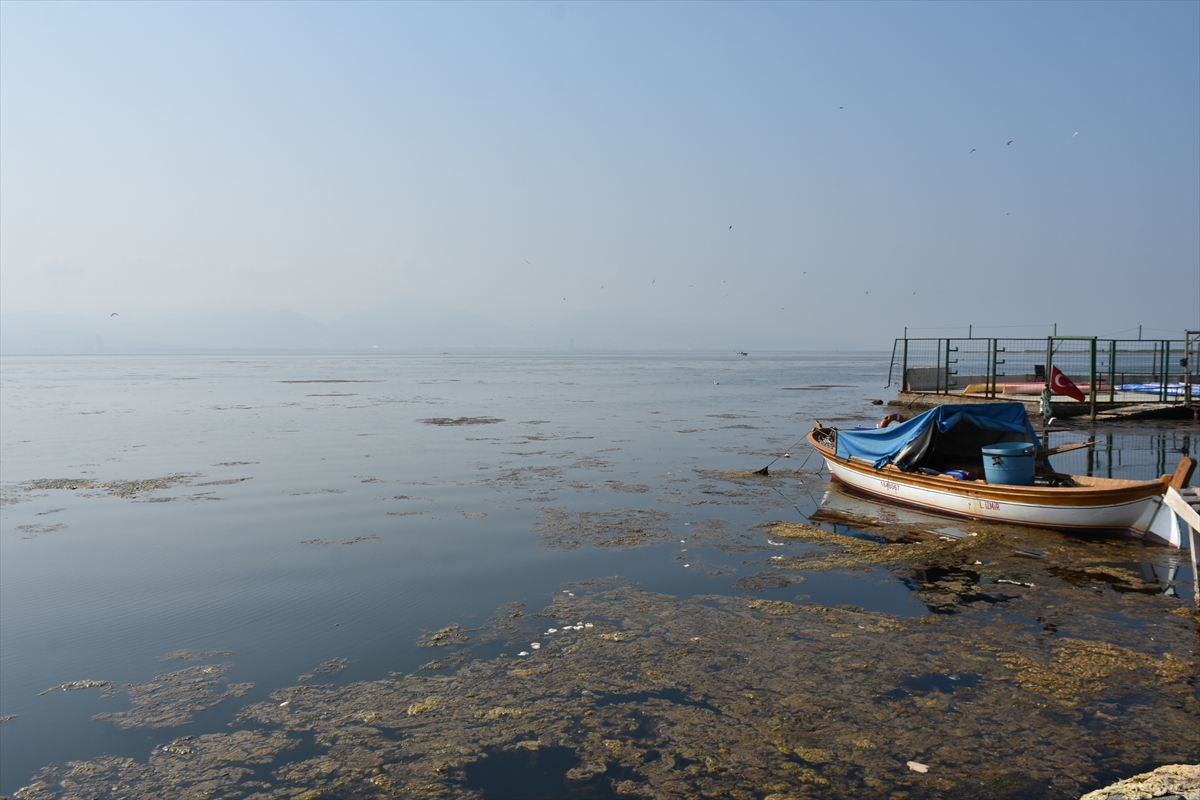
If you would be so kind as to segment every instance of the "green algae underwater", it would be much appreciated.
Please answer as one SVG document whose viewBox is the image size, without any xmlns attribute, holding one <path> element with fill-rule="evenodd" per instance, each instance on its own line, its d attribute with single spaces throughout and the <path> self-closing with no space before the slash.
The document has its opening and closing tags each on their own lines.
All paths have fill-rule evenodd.
<svg viewBox="0 0 1200 800">
<path fill-rule="evenodd" d="M 371 563 L 391 563 L 397 525 L 417 525 L 409 540 L 515 521 L 523 534 L 477 556 L 503 570 L 502 554 L 520 544 L 542 561 L 522 561 L 514 580 L 473 596 L 498 598 L 477 618 L 453 602 L 469 581 L 444 569 L 419 588 L 431 597 L 418 614 L 383 605 L 367 638 L 385 640 L 378 653 L 341 637 L 351 613 L 341 608 L 291 663 L 309 664 L 288 674 L 245 668 L 254 645 L 234 629 L 164 638 L 193 644 L 130 653 L 151 665 L 137 678 L 118 664 L 40 680 L 43 697 L 2 727 L 8 742 L 43 702 L 58 698 L 101 703 L 93 725 L 138 739 L 21 774 L 16 798 L 162 797 L 297 798 L 714 797 L 1069 798 L 1160 765 L 1200 762 L 1197 624 L 1176 554 L 1120 539 L 1095 540 L 1017 528 L 936 519 L 841 496 L 799 451 L 761 477 L 751 472 L 795 439 L 795 428 L 831 400 L 762 408 L 771 395 L 748 379 L 743 396 L 693 399 L 695 412 L 646 416 L 649 443 L 686 442 L 666 455 L 628 443 L 629 432 L 578 418 L 548 423 L 562 397 L 522 412 L 533 419 L 514 431 L 503 403 L 414 388 L 407 431 L 454 433 L 461 449 L 493 448 L 463 473 L 433 479 L 376 463 L 365 472 L 363 451 L 347 449 L 340 479 L 274 481 L 271 502 L 369 509 L 377 522 L 290 526 L 271 544 L 318 579 L 330 566 L 347 565 L 333 591 L 372 581 Z M 136 472 L 128 462 L 94 475 L 29 479 L 6 487 L 6 503 L 32 520 L 9 528 L 5 557 L 80 529 L 83 509 L 110 502 L 113 514 L 211 514 L 268 484 L 270 455 L 220 442 L 202 460 L 168 453 Z M 396 389 L 381 381 L 379 398 L 305 400 L 295 413 L 354 416 L 342 434 L 357 447 L 383 425 L 360 415 L 396 407 Z M 875 415 L 866 386 L 845 390 L 846 425 Z M 565 398 L 594 401 L 597 379 L 581 373 Z M 479 361 L 439 369 L 446 383 L 481 374 Z M 694 364 L 678 385 L 701 384 L 712 364 Z M 221 422 L 244 410 L 228 399 L 211 407 Z M 629 415 L 624 395 L 591 417 Z M 811 381 L 846 382 L 841 360 Z M 768 377 L 778 385 L 798 364 L 788 361 Z M 266 642 L 267 648 L 304 635 L 299 628 Z M 448 405 L 446 416 L 430 417 L 430 404 Z M 237 423 L 226 436 L 245 435 L 251 423 Z M 514 403 L 527 403 L 528 387 L 513 391 Z"/>
<path fill-rule="evenodd" d="M 805 602 L 702 595 L 683 600 L 614 578 L 572 583 L 542 609 L 505 608 L 476 630 L 453 624 L 422 639 L 438 658 L 415 673 L 339 686 L 312 681 L 281 689 L 238 712 L 230 732 L 180 738 L 157 746 L 146 763 L 114 756 L 47 768 L 16 795 L 25 800 L 97 796 L 285 798 L 380 797 L 806 797 L 1075 797 L 1112 779 L 1164 764 L 1193 762 L 1200 751 L 1194 620 L 1180 603 L 1137 575 L 1109 565 L 1128 560 L 1133 543 L 1048 540 L 1043 533 L 966 524 L 964 541 L 931 536 L 914 541 L 910 525 L 862 522 L 879 542 L 785 521 L 767 526 L 767 535 L 812 543 L 805 555 L 764 562 L 766 570 L 801 581 L 807 571 L 885 568 L 928 601 L 934 612 L 916 618 Z M 488 761 L 504 761 L 503 775 L 487 778 Z M 504 653 L 477 659 L 472 651 L 500 647 Z M 928 766 L 926 774 L 908 768 L 909 760 Z M 621 533 L 616 546 L 638 547 Z"/>
</svg>

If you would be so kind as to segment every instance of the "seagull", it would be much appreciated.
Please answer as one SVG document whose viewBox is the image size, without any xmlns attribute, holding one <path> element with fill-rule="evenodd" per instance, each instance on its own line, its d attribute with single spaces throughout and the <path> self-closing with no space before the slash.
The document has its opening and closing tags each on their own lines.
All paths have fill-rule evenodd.
<svg viewBox="0 0 1200 800">
<path fill-rule="evenodd" d="M 1072 138 L 1075 138 L 1073 137 L 1078 136 L 1079 133 L 1078 131 L 1074 133 Z"/>
<path fill-rule="evenodd" d="M 972 153 L 976 152 L 977 148 L 974 148 L 969 152 Z"/>
<path fill-rule="evenodd" d="M 1009 140 L 1011 141 L 1008 141 L 1006 146 L 1009 145 L 1011 145 L 1013 142 L 1013 140 Z"/>
<path fill-rule="evenodd" d="M 527 259 L 524 259 L 525 263 L 532 265 Z"/>
<path fill-rule="evenodd" d="M 730 225 L 729 227 L 730 231 L 732 229 L 732 225 Z"/>
<path fill-rule="evenodd" d="M 119 314 L 115 312 L 114 311 L 111 315 L 110 313 L 110 318 L 113 316 L 119 316 Z"/>
</svg>

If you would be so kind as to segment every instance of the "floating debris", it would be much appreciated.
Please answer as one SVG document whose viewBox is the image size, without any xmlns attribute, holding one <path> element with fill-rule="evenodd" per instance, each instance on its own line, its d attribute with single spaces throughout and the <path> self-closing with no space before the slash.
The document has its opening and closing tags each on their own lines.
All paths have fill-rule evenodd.
<svg viewBox="0 0 1200 800">
<path fill-rule="evenodd" d="M 419 642 L 420 645 L 430 647 L 443 647 L 468 641 L 469 637 L 462 633 L 461 626 L 456 623 L 452 623 L 444 628 L 425 637 Z"/>
<path fill-rule="evenodd" d="M 761 591 L 769 589 L 781 589 L 793 584 L 805 583 L 805 579 L 801 576 L 789 575 L 778 572 L 759 572 L 754 575 L 742 577 L 732 584 L 735 588 L 751 591 Z"/>
<path fill-rule="evenodd" d="M 666 523 L 673 517 L 661 510 L 633 510 L 621 508 L 610 511 L 571 512 L 559 509 L 543 509 L 533 529 L 541 535 L 543 544 L 557 549 L 574 550 L 585 545 L 604 548 L 630 549 L 648 545 L 665 543 L 673 536 Z"/>
<path fill-rule="evenodd" d="M 314 674 L 319 675 L 325 675 L 336 674 L 344 670 L 353 662 L 349 659 L 345 658 L 336 658 L 322 663 L 314 670 Z"/>
<path fill-rule="evenodd" d="M 478 417 L 438 418 L 430 418 L 418 420 L 418 422 L 429 425 L 442 426 L 452 426 L 475 425 L 494 424 L 504 422 L 504 419 L 487 416 L 480 416 Z"/>
<path fill-rule="evenodd" d="M 98 688 L 102 689 L 101 698 L 115 696 L 118 692 L 115 686 L 109 681 L 85 679 L 83 680 L 71 681 L 63 683 L 40 692 L 38 696 L 42 696 L 57 691 L 70 691 L 83 690 L 93 688 Z"/>
<path fill-rule="evenodd" d="M 134 498 L 146 493 L 170 488 L 182 484 L 190 484 L 191 480 L 200 476 L 193 474 L 175 474 L 153 479 L 118 481 L 98 481 L 90 479 L 66 478 L 37 480 L 21 484 L 20 488 L 27 492 L 51 490 L 100 490 L 114 496 L 125 498 Z"/>
<path fill-rule="evenodd" d="M 203 650 L 195 651 L 188 649 L 182 649 L 170 652 L 160 657 L 160 659 L 165 661 L 172 660 L 195 661 L 206 660 L 218 657 L 229 657 L 233 655 L 232 651 L 224 650 Z"/>
<path fill-rule="evenodd" d="M 610 490 L 622 492 L 643 494 L 651 491 L 651 486 L 644 484 L 629 484 L 614 480 L 612 481 L 606 481 L 605 484 Z"/>
<path fill-rule="evenodd" d="M 345 545 L 351 545 L 366 541 L 377 541 L 381 538 L 376 534 L 365 536 L 357 536 L 336 542 L 331 540 L 326 540 L 318 538 L 303 540 L 299 543 L 312 545 L 325 546 L 339 543 Z"/>
<path fill-rule="evenodd" d="M 929 769 L 927 765 L 914 761 L 909 760 L 907 763 L 908 768 L 913 771 L 920 773 L 928 773 Z"/>
<path fill-rule="evenodd" d="M 230 698 L 240 697 L 254 687 L 253 683 L 228 684 L 222 688 L 220 684 L 221 677 L 234 666 L 227 662 L 223 664 L 190 667 L 158 676 L 151 682 L 140 684 L 127 684 L 124 688 L 129 696 L 132 708 L 126 711 L 110 712 L 95 715 L 93 719 L 111 722 L 123 729 L 172 727 L 192 722 L 194 712 L 206 710 Z"/>
</svg>

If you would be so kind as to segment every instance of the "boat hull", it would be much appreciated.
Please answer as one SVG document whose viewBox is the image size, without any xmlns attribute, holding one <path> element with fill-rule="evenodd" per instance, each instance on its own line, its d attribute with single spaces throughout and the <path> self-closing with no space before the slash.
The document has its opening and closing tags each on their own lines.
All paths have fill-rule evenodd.
<svg viewBox="0 0 1200 800">
<path fill-rule="evenodd" d="M 890 464 L 876 470 L 873 465 L 838 457 L 810 434 L 809 441 L 824 458 L 832 477 L 856 491 L 880 499 L 940 514 L 989 522 L 1067 530 L 1104 532 L 1133 531 L 1161 544 L 1179 546 L 1178 535 L 1170 530 L 1169 519 L 1162 512 L 1162 498 L 1169 480 L 1115 482 L 1111 487 L 1024 487 L 988 484 L 982 481 L 956 481 L 948 478 L 903 472 Z"/>
</svg>

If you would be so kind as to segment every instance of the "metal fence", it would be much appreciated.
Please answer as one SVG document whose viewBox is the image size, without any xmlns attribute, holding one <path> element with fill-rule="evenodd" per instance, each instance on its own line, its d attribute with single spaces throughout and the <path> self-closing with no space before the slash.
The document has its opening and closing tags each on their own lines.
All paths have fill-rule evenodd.
<svg viewBox="0 0 1200 800">
<path fill-rule="evenodd" d="M 888 385 L 898 384 L 902 392 L 962 394 L 1011 399 L 1037 399 L 1056 366 L 1091 400 L 1101 403 L 1155 402 L 1200 405 L 1200 331 L 1188 331 L 1184 340 L 1107 340 L 1090 337 L 1049 336 L 1043 339 L 970 338 L 900 338 L 895 341 Z M 1055 394 L 1055 403 L 1067 398 Z"/>
</svg>

